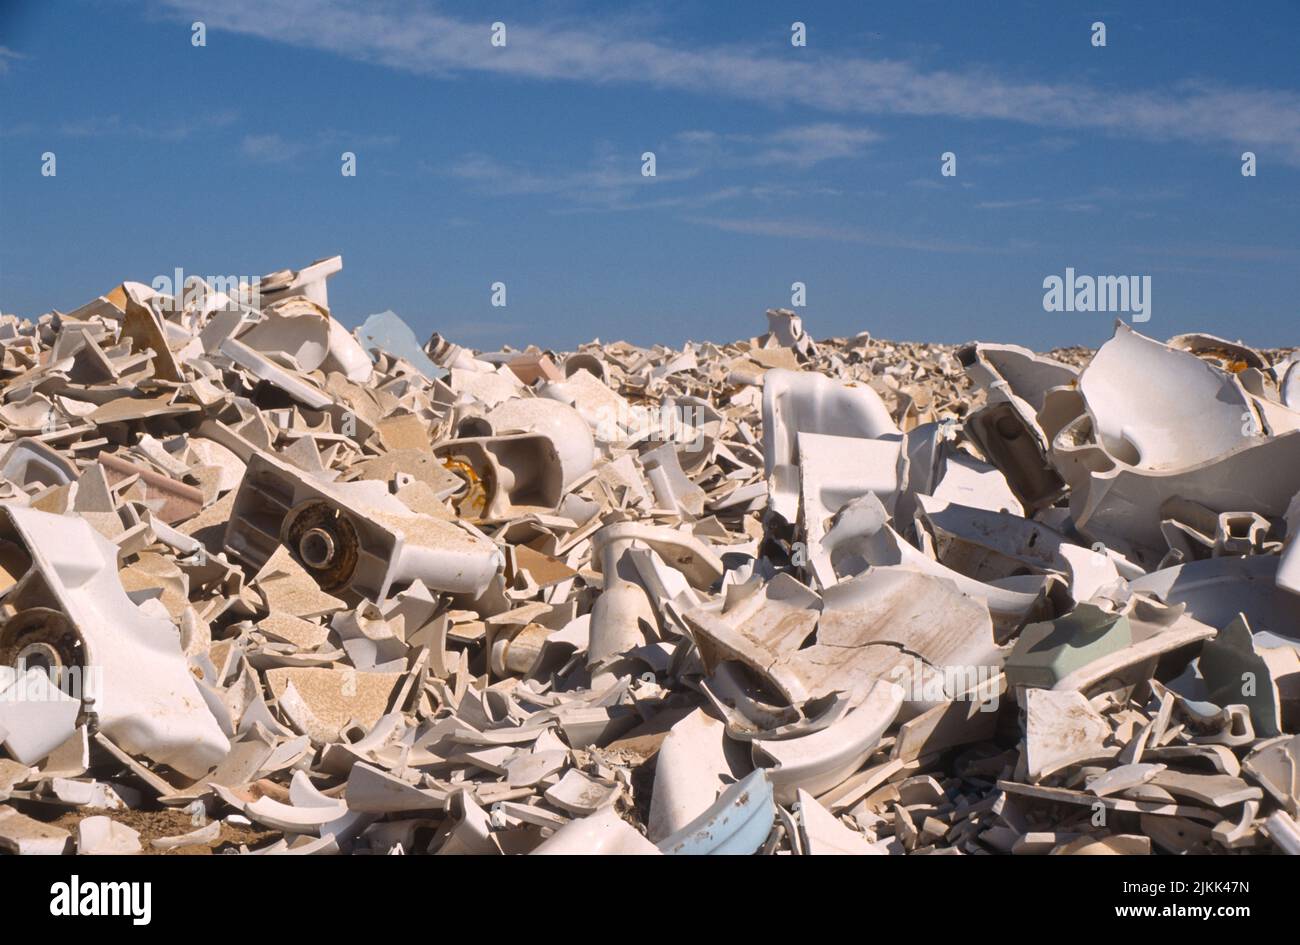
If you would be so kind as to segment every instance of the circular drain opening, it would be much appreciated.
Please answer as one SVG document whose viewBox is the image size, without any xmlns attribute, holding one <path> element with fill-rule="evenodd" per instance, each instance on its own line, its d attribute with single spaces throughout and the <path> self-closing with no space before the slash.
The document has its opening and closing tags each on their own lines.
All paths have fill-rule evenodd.
<svg viewBox="0 0 1300 945">
<path fill-rule="evenodd" d="M 321 569 L 326 568 L 332 563 L 336 553 L 336 547 L 332 536 L 322 528 L 312 528 L 305 532 L 299 542 L 298 546 L 299 552 L 305 563 L 311 567 Z"/>
<path fill-rule="evenodd" d="M 358 562 L 359 541 L 356 528 L 345 514 L 325 502 L 312 500 L 295 507 L 285 518 L 281 531 L 281 540 L 324 590 L 331 591 L 349 585 Z"/>
</svg>

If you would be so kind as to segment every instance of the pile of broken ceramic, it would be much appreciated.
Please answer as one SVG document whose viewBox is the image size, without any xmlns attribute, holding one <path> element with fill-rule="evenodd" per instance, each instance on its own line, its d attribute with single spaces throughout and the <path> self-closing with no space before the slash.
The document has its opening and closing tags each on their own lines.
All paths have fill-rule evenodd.
<svg viewBox="0 0 1300 945">
<path fill-rule="evenodd" d="M 350 334 L 329 313 L 325 280 L 342 266 L 337 256 L 227 292 L 196 282 L 175 299 L 130 281 L 72 313 L 0 320 L 4 393 L 0 416 L 0 848 L 14 852 L 487 853 L 939 853 L 1300 852 L 1300 656 L 1300 503 L 1300 363 L 1202 335 L 1155 342 L 1122 326 L 1083 368 L 1013 346 L 888 344 L 865 335 L 813 343 L 793 311 L 769 311 L 769 332 L 744 342 L 670 349 L 594 343 L 566 356 L 538 351 L 471 352 L 435 335 L 423 349 L 396 315 L 381 313 Z"/>
</svg>

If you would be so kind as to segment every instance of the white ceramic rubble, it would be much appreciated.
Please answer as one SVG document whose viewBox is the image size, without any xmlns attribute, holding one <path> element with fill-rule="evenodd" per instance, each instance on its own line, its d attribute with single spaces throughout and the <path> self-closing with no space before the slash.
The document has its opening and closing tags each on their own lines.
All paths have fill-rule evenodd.
<svg viewBox="0 0 1300 945">
<path fill-rule="evenodd" d="M 188 846 L 208 846 L 217 842 L 221 833 L 221 821 L 214 820 L 189 832 L 172 836 L 155 838 L 150 841 L 150 845 L 155 849 L 166 851 Z"/>
<path fill-rule="evenodd" d="M 1205 462 L 1251 442 L 1248 421 L 1256 416 L 1249 400 L 1234 376 L 1223 372 L 1194 355 L 1170 347 L 1139 334 L 1121 321 L 1117 321 L 1114 336 L 1101 347 L 1079 377 L 1079 388 L 1084 397 L 1100 444 L 1118 461 L 1139 470 L 1182 469 Z"/>
<path fill-rule="evenodd" d="M 769 507 L 788 521 L 794 521 L 797 514 L 798 488 L 798 434 L 802 432 L 840 436 L 875 438 L 900 432 L 877 393 L 868 386 L 848 384 L 817 374 L 775 369 L 764 374 L 762 406 L 764 463 L 770 491 Z"/>
<path fill-rule="evenodd" d="M 48 485 L 62 485 L 73 481 L 79 476 L 76 467 L 52 448 L 39 440 L 27 437 L 22 437 L 8 445 L 0 459 L 0 477 L 23 486 L 31 484 Z"/>
<path fill-rule="evenodd" d="M 1111 730 L 1104 718 L 1094 709 L 1083 695 L 1075 691 L 1059 691 L 1031 688 L 1024 691 L 1025 728 L 1024 755 L 1027 775 L 1031 781 L 1037 781 L 1068 765 L 1101 757 L 1106 753 L 1105 741 Z"/>
<path fill-rule="evenodd" d="M 1071 513 L 1079 530 L 1087 536 L 1123 550 L 1126 545 L 1133 549 L 1134 555 L 1151 566 L 1158 562 L 1165 546 L 1160 509 L 1167 499 L 1177 496 L 1218 512 L 1252 511 L 1267 516 L 1282 517 L 1296 489 L 1293 471 L 1300 463 L 1300 430 L 1275 437 L 1242 443 L 1237 448 L 1198 465 L 1165 471 L 1141 471 L 1118 464 L 1094 472 L 1080 466 L 1071 466 Z M 1058 454 L 1077 448 L 1067 444 L 1074 432 L 1068 427 L 1056 439 L 1053 451 Z"/>
<path fill-rule="evenodd" d="M 294 554 L 326 587 L 346 587 L 375 602 L 386 599 L 390 591 L 418 580 L 433 589 L 478 595 L 504 566 L 501 552 L 493 543 L 461 524 L 414 513 L 379 482 L 365 480 L 337 485 L 317 479 L 261 451 L 252 457 L 231 511 L 224 541 L 227 551 L 259 568 L 286 538 Z"/>
<path fill-rule="evenodd" d="M 977 580 L 988 581 L 1011 576 L 1029 569 L 1042 573 L 1057 572 L 1069 579 L 1071 595 L 1076 601 L 1085 601 L 1120 578 L 1118 567 L 1110 556 L 1072 542 L 1056 530 L 1032 520 L 1011 514 L 964 506 L 923 495 L 918 497 L 917 531 L 926 537 L 936 559 L 953 569 Z"/>
<path fill-rule="evenodd" d="M 317 260 L 299 270 L 284 270 L 262 276 L 259 281 L 262 306 L 266 307 L 283 298 L 302 296 L 324 309 L 329 311 L 327 280 L 342 270 L 342 257 L 338 255 Z"/>
<path fill-rule="evenodd" d="M 464 487 L 451 499 L 461 516 L 472 521 L 499 522 L 530 513 L 555 511 L 563 497 L 565 469 L 555 442 L 547 435 L 522 433 L 497 436 L 459 437 L 436 444 L 432 450 L 445 466 L 464 480 Z"/>
<path fill-rule="evenodd" d="M 107 816 L 99 815 L 82 819 L 77 826 L 77 853 L 83 855 L 115 855 L 136 854 L 142 851 L 139 832 Z"/>
<path fill-rule="evenodd" d="M 330 321 L 327 311 L 302 298 L 290 298 L 263 309 L 263 319 L 238 334 L 239 341 L 265 356 L 287 356 L 296 369 L 307 372 L 318 369 L 326 359 L 331 338 Z"/>
<path fill-rule="evenodd" d="M 333 402 L 326 394 L 303 380 L 289 370 L 278 365 L 272 360 L 232 336 L 220 342 L 219 353 L 241 368 L 290 395 L 295 400 L 308 407 L 319 410 L 329 407 Z"/>
<path fill-rule="evenodd" d="M 1038 421 L 1048 390 L 1074 385 L 1078 376 L 1076 369 L 1055 360 L 1036 355 L 1020 346 L 978 344 L 958 351 L 958 356 L 975 384 L 986 391 L 986 405 L 966 419 L 964 427 L 986 456 L 1005 473 L 1012 488 L 1029 509 L 1034 510 L 1050 505 L 1064 493 L 1064 483 L 1047 458 L 1051 440 Z"/>
<path fill-rule="evenodd" d="M 29 550 L 33 566 L 6 600 L 23 611 L 30 600 L 40 599 L 42 608 L 53 602 L 79 637 L 82 649 L 77 654 L 59 654 L 64 663 L 90 669 L 86 681 L 93 683 L 100 729 L 125 751 L 146 756 L 196 779 L 217 764 L 229 750 L 229 743 L 202 698 L 180 649 L 177 630 L 169 621 L 148 615 L 128 599 L 117 573 L 117 547 L 94 531 L 84 520 L 6 505 L 1 506 L 11 535 Z M 38 625 L 50 622 L 49 611 L 40 611 Z M 17 616 L 5 628 L 12 634 Z"/>
<path fill-rule="evenodd" d="M 903 690 L 892 682 L 880 681 L 873 688 L 863 703 L 830 728 L 803 737 L 777 741 L 755 740 L 751 743 L 755 765 L 766 768 L 778 803 L 787 804 L 795 801 L 800 788 L 818 796 L 833 788 L 858 769 L 875 748 L 884 732 L 895 719 L 903 702 Z"/>
<path fill-rule="evenodd" d="M 469 435 L 483 435 L 498 436 L 513 433 L 541 434 L 549 438 L 554 446 L 562 468 L 562 485 L 566 490 L 589 472 L 593 465 L 596 454 L 592 430 L 576 409 L 566 404 L 547 398 L 531 397 L 515 397 L 498 404 L 476 421 L 462 421 L 462 435 L 466 435 L 466 424 L 475 423 Z M 484 426 L 482 432 L 477 428 L 480 423 Z"/>
<path fill-rule="evenodd" d="M 1290 501 L 1285 517 L 1287 536 L 1287 542 L 1278 565 L 1276 582 L 1279 587 L 1300 595 L 1300 491 Z"/>
<path fill-rule="evenodd" d="M 993 676 L 1002 664 L 1007 648 L 995 643 L 989 608 L 981 600 L 963 593 L 951 580 L 899 567 L 873 567 L 864 573 L 826 589 L 823 593 L 823 610 L 818 626 L 817 642 L 830 647 L 857 647 L 869 642 L 893 644 L 921 658 L 937 670 L 952 667 L 958 670 L 978 667 Z M 918 695 L 908 695 L 909 701 L 923 701 Z M 947 692 L 946 696 L 957 697 L 961 692 Z"/>
<path fill-rule="evenodd" d="M 437 810 L 447 806 L 447 793 L 423 789 L 373 765 L 358 762 L 350 769 L 345 796 L 348 808 L 353 811 L 388 813 Z"/>
<path fill-rule="evenodd" d="M 558 830 L 532 852 L 538 855 L 573 855 L 588 854 L 611 855 L 659 855 L 659 849 L 628 823 L 610 806 L 595 813 L 575 820 Z"/>
<path fill-rule="evenodd" d="M 963 592 L 986 602 L 996 621 L 1015 625 L 1022 621 L 1038 607 L 1042 598 L 1042 590 L 1032 592 L 1010 589 L 971 579 L 929 558 L 899 536 L 888 523 L 885 509 L 874 496 L 867 495 L 846 505 L 837 516 L 823 541 L 824 554 L 813 565 L 825 587 L 845 577 L 856 575 L 872 566 L 899 566 L 950 580 Z"/>
<path fill-rule="evenodd" d="M 664 527 L 628 522 L 608 525 L 594 534 L 592 555 L 604 577 L 604 586 L 591 611 L 591 630 L 587 658 L 588 666 L 598 667 L 646 642 L 645 630 L 659 624 L 642 584 L 634 561 L 626 555 L 639 543 L 655 551 L 666 564 L 681 572 L 693 586 L 706 590 L 721 577 L 723 569 L 720 559 L 706 544 L 690 534 Z"/>
<path fill-rule="evenodd" d="M 675 724 L 661 745 L 656 760 L 654 781 L 646 832 L 651 841 L 660 841 L 681 829 L 710 807 L 724 788 L 732 772 L 726 756 L 726 738 L 724 725 L 698 708 Z"/>
<path fill-rule="evenodd" d="M 703 514 L 707 497 L 703 489 L 696 485 L 682 470 L 677 451 L 671 443 L 666 443 L 656 448 L 642 453 L 640 463 L 654 493 L 659 507 L 677 510 L 685 519 L 692 519 Z"/>
<path fill-rule="evenodd" d="M 1300 411 L 1300 359 L 1293 356 L 1281 379 L 1280 388 L 1280 396 L 1283 404 L 1292 410 Z"/>
<path fill-rule="evenodd" d="M 766 312 L 770 333 L 777 343 L 785 347 L 796 347 L 807 351 L 810 341 L 804 330 L 801 317 L 793 311 L 784 309 L 773 309 Z"/>
<path fill-rule="evenodd" d="M 799 452 L 800 520 L 807 561 L 817 560 L 822 552 L 821 542 L 833 516 L 849 502 L 868 493 L 876 495 L 888 510 L 892 508 L 904 475 L 903 444 L 901 437 L 884 437 L 877 439 L 830 436 L 800 432 L 797 437 Z"/>
<path fill-rule="evenodd" d="M 1254 556 L 1241 558 L 1227 557 L 1213 558 L 1155 571 L 1131 582 L 1131 590 L 1154 594 L 1167 603 L 1186 604 L 1188 614 L 1201 622 L 1217 628 L 1224 628 L 1240 613 L 1244 613 L 1254 628 L 1293 639 L 1300 638 L 1300 596 L 1283 589 L 1276 584 L 1280 560 L 1275 556 Z"/>
<path fill-rule="evenodd" d="M 20 677 L 8 666 L 0 667 L 0 740 L 11 757 L 22 764 L 36 764 L 74 735 L 82 703 L 80 699 L 60 689 L 43 668 L 29 668 Z M 33 650 L 23 660 L 39 658 Z"/>
<path fill-rule="evenodd" d="M 869 839 L 865 835 L 846 826 L 833 815 L 806 790 L 798 789 L 796 801 L 798 814 L 798 823 L 807 855 L 890 855 L 889 845 Z"/>
</svg>

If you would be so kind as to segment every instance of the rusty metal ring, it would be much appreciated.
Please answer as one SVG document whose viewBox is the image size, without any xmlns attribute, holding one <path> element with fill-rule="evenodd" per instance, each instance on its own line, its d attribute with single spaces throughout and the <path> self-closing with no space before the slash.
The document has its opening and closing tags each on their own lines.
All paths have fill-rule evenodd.
<svg viewBox="0 0 1300 945">
<path fill-rule="evenodd" d="M 324 590 L 330 591 L 345 587 L 351 580 L 358 561 L 359 541 L 356 529 L 348 517 L 326 502 L 311 500 L 294 507 L 285 518 L 281 531 L 281 539 L 296 561 L 308 571 Z"/>
<path fill-rule="evenodd" d="M 83 640 L 71 621 L 62 612 L 49 608 L 37 607 L 21 611 L 13 616 L 0 627 L 0 665 L 17 667 L 20 659 L 27 668 L 39 668 L 61 671 L 75 667 L 84 667 L 86 659 Z"/>
</svg>

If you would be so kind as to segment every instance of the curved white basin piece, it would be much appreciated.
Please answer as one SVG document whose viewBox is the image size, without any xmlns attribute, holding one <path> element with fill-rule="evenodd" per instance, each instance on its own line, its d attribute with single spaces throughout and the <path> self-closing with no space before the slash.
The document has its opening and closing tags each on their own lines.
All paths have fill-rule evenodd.
<svg viewBox="0 0 1300 945">
<path fill-rule="evenodd" d="M 1100 444 L 1117 460 L 1140 470 L 1165 470 L 1188 467 L 1217 457 L 1252 441 L 1248 421 L 1256 415 L 1251 403 L 1237 379 L 1196 356 L 1145 337 L 1122 322 L 1117 322 L 1114 336 L 1102 346 L 1078 380 Z"/>
<path fill-rule="evenodd" d="M 753 740 L 752 747 L 754 764 L 767 769 L 778 804 L 789 804 L 795 800 L 800 788 L 818 796 L 835 787 L 856 771 L 874 750 L 884 732 L 895 719 L 903 703 L 903 691 L 899 686 L 884 680 L 877 682 L 863 703 L 830 728 L 803 737 L 779 741 Z"/>
<path fill-rule="evenodd" d="M 762 406 L 764 461 L 770 489 L 769 506 L 791 523 L 797 514 L 799 457 L 797 437 L 800 432 L 837 436 L 875 438 L 900 432 L 878 394 L 866 385 L 844 383 L 820 374 L 774 369 L 764 374 Z"/>
</svg>

